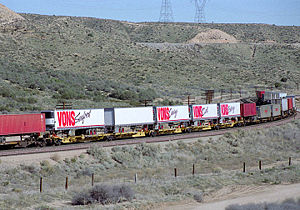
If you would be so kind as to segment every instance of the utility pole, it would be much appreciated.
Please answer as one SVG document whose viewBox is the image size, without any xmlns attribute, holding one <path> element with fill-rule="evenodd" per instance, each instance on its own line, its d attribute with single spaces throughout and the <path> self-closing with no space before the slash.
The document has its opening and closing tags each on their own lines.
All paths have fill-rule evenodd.
<svg viewBox="0 0 300 210">
<path fill-rule="evenodd" d="M 224 90 L 222 89 L 220 91 L 220 95 L 221 99 L 220 99 L 222 103 L 223 98 L 223 94 Z"/>
<path fill-rule="evenodd" d="M 204 8 L 206 4 L 207 0 L 194 0 L 196 9 L 196 12 L 194 20 L 197 23 L 205 23 L 205 19 Z"/>
<path fill-rule="evenodd" d="M 206 104 L 210 104 L 211 103 L 214 96 L 214 90 L 206 90 L 205 92 L 206 100 Z"/>
<path fill-rule="evenodd" d="M 153 101 L 151 100 L 144 100 L 144 103 L 145 107 L 148 106 L 148 103 Z"/>
<path fill-rule="evenodd" d="M 160 14 L 159 22 L 172 22 L 174 21 L 173 17 L 173 13 L 171 4 L 171 0 L 162 0 L 162 4 Z"/>
</svg>

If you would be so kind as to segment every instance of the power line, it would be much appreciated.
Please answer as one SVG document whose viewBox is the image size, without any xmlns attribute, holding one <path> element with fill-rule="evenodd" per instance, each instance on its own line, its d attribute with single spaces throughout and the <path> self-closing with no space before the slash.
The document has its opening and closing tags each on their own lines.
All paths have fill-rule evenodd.
<svg viewBox="0 0 300 210">
<path fill-rule="evenodd" d="M 207 0 L 194 0 L 195 2 L 196 12 L 194 20 L 197 23 L 205 23 L 205 19 L 204 8 L 206 4 Z"/>
<path fill-rule="evenodd" d="M 174 18 L 173 20 L 173 13 L 172 9 L 171 2 L 170 0 L 162 0 L 162 4 L 160 14 L 159 22 L 173 22 Z"/>
</svg>

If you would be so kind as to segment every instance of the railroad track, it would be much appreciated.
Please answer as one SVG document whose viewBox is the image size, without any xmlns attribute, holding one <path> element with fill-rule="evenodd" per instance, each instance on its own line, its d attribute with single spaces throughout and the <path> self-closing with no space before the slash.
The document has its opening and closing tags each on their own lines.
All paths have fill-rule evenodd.
<svg viewBox="0 0 300 210">
<path fill-rule="evenodd" d="M 41 153 L 46 153 L 66 151 L 77 150 L 83 150 L 95 145 L 105 147 L 111 147 L 116 146 L 129 145 L 143 143 L 151 143 L 164 142 L 187 139 L 212 136 L 221 135 L 228 132 L 232 132 L 240 129 L 242 130 L 246 130 L 258 128 L 266 128 L 270 127 L 277 126 L 287 123 L 295 119 L 300 119 L 300 114 L 279 120 L 271 122 L 258 124 L 242 127 L 237 127 L 229 129 L 213 130 L 207 131 L 203 131 L 191 133 L 180 134 L 159 136 L 155 137 L 148 137 L 129 139 L 116 140 L 108 142 L 95 142 L 79 143 L 66 145 L 56 146 L 37 148 L 26 148 L 6 150 L 0 150 L 0 157 L 8 156 L 25 155 Z"/>
</svg>

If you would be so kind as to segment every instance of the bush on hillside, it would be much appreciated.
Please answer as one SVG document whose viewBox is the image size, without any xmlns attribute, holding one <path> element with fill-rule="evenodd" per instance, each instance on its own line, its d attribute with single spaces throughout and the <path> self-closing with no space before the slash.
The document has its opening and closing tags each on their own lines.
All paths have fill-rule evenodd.
<svg viewBox="0 0 300 210">
<path fill-rule="evenodd" d="M 124 185 L 115 185 L 101 184 L 94 187 L 88 192 L 81 192 L 75 195 L 72 200 L 72 204 L 75 205 L 85 205 L 93 203 L 99 203 L 103 205 L 109 204 L 113 204 L 121 202 L 124 200 L 131 201 L 134 197 L 134 192 L 130 186 Z"/>
</svg>

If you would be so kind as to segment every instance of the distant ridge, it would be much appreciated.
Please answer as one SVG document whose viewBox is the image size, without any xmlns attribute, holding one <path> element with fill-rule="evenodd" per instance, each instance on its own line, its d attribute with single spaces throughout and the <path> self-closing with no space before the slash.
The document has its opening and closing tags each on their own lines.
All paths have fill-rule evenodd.
<svg viewBox="0 0 300 210">
<path fill-rule="evenodd" d="M 1 4 L 0 5 L 0 25 L 4 25 L 9 24 L 20 21 L 25 20 L 23 17 L 16 13 L 11 10 L 5 6 Z"/>
</svg>

